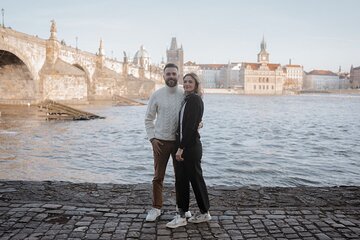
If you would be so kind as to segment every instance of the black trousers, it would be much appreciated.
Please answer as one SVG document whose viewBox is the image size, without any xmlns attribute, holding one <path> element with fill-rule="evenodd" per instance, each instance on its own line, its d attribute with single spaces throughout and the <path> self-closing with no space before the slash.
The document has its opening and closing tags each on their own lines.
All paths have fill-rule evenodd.
<svg viewBox="0 0 360 240">
<path fill-rule="evenodd" d="M 183 155 L 184 161 L 174 161 L 175 177 L 175 181 L 177 204 L 181 215 L 189 210 L 190 194 L 190 183 L 191 183 L 197 203 L 201 213 L 206 213 L 209 209 L 210 205 L 208 195 L 207 188 L 203 177 L 201 165 L 202 151 L 202 145 L 199 139 L 192 147 L 184 149 Z"/>
</svg>

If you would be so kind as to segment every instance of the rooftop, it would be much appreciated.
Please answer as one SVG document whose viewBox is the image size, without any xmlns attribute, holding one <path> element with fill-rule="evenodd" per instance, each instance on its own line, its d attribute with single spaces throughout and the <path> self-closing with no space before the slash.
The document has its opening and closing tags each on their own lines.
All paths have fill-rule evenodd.
<svg viewBox="0 0 360 240">
<path fill-rule="evenodd" d="M 246 67 L 250 66 L 252 70 L 258 70 L 263 63 L 250 63 L 244 62 L 243 65 L 245 69 Z M 269 63 L 267 64 L 265 64 L 271 71 L 275 71 L 280 65 L 281 64 L 277 64 Z"/>
<path fill-rule="evenodd" d="M 309 75 L 316 75 L 331 76 L 336 76 L 338 75 L 333 72 L 328 70 L 313 70 L 308 73 L 306 74 Z"/>
</svg>

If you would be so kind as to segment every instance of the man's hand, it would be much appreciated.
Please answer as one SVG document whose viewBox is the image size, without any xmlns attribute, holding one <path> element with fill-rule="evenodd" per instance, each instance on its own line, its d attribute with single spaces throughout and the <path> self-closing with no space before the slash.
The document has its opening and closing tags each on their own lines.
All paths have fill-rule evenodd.
<svg viewBox="0 0 360 240">
<path fill-rule="evenodd" d="M 201 130 L 199 129 L 203 128 L 203 122 L 201 121 L 198 126 L 198 130 Z"/>
<path fill-rule="evenodd" d="M 153 148 L 154 153 L 159 156 L 161 152 L 161 150 L 160 146 L 165 145 L 162 142 L 155 138 L 154 138 L 150 140 Z"/>
<path fill-rule="evenodd" d="M 183 152 L 183 149 L 178 148 L 178 149 L 176 153 L 176 160 L 179 161 L 183 161 L 184 160 L 182 156 Z"/>
</svg>

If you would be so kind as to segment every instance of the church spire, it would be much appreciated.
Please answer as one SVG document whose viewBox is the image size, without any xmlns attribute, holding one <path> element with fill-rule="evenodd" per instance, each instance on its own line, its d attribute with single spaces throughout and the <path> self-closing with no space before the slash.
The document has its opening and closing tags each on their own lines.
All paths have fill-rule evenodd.
<svg viewBox="0 0 360 240">
<path fill-rule="evenodd" d="M 266 51 L 266 43 L 264 38 L 264 34 L 262 39 L 261 46 L 261 51 Z"/>
<path fill-rule="evenodd" d="M 170 51 L 171 50 L 177 50 L 178 49 L 177 44 L 177 42 L 176 37 L 173 37 L 171 41 Z"/>
<path fill-rule="evenodd" d="M 263 35 L 263 37 L 260 45 L 261 49 L 260 52 L 258 54 L 258 62 L 261 63 L 268 63 L 269 61 L 269 54 L 266 50 L 266 43 L 264 37 Z"/>
</svg>

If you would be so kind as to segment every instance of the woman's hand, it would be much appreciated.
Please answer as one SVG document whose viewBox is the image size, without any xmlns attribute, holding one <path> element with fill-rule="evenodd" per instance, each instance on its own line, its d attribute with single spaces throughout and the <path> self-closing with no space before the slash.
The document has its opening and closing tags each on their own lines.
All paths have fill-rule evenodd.
<svg viewBox="0 0 360 240">
<path fill-rule="evenodd" d="M 178 149 L 176 153 L 176 160 L 179 161 L 183 161 L 184 160 L 182 156 L 183 152 L 183 149 L 178 148 Z"/>
</svg>

